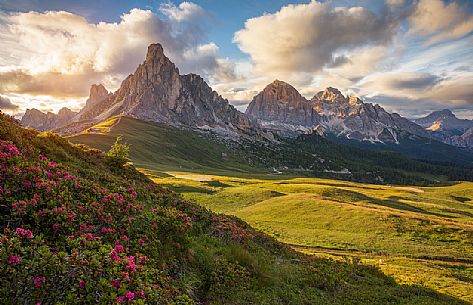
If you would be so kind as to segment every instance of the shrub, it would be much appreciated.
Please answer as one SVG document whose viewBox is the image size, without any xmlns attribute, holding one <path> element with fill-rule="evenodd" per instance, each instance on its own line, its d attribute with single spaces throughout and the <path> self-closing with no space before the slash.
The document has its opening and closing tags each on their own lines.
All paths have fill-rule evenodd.
<svg viewBox="0 0 473 305">
<path fill-rule="evenodd" d="M 122 138 L 121 136 L 118 136 L 115 142 L 107 153 L 109 160 L 108 160 L 111 165 L 119 166 L 123 166 L 125 164 L 129 161 L 129 153 L 130 145 L 126 144 L 121 144 Z"/>
</svg>

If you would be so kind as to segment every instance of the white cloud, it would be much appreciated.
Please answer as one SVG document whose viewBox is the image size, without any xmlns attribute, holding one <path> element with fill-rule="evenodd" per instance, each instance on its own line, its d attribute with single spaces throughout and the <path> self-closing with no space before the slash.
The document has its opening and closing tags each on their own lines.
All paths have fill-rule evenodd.
<svg viewBox="0 0 473 305">
<path fill-rule="evenodd" d="M 96 24 L 90 23 L 82 17 L 65 11 L 56 11 L 17 13 L 0 15 L 0 37 L 4 38 L 0 43 L 0 80 L 0 91 L 6 92 L 38 94 L 62 97 L 66 96 L 79 97 L 87 95 L 89 86 L 93 83 L 102 82 L 110 89 L 116 89 L 124 77 L 135 70 L 139 63 L 143 61 L 149 43 L 158 42 L 162 44 L 168 57 L 176 63 L 182 73 L 194 72 L 209 78 L 219 73 L 222 68 L 217 46 L 213 43 L 206 42 L 205 32 L 195 24 L 205 11 L 199 6 L 189 2 L 185 2 L 177 7 L 167 6 L 168 18 L 161 18 L 150 10 L 133 9 L 129 12 L 122 15 L 120 21 L 114 23 L 100 22 Z"/>
<path fill-rule="evenodd" d="M 344 51 L 367 45 L 386 45 L 398 31 L 399 25 L 395 18 L 389 15 L 377 15 L 362 7 L 343 7 L 331 8 L 330 4 L 312 1 L 307 4 L 289 5 L 282 8 L 278 12 L 250 19 L 245 22 L 245 28 L 235 33 L 234 40 L 243 52 L 248 53 L 253 61 L 260 70 L 285 72 L 289 71 L 308 72 L 316 72 L 325 67 L 341 61 L 343 62 L 343 58 L 337 57 L 337 52 Z"/>
<path fill-rule="evenodd" d="M 183 2 L 176 6 L 172 3 L 164 3 L 160 5 L 160 11 L 167 16 L 172 20 L 179 22 L 189 21 L 193 21 L 202 17 L 208 16 L 208 14 L 198 5 L 194 3 L 190 2 Z"/>
<path fill-rule="evenodd" d="M 414 13 L 409 17 L 410 27 L 410 32 L 428 37 L 427 43 L 430 44 L 446 40 L 460 38 L 473 31 L 473 16 L 467 13 L 465 9 L 461 7 L 458 3 L 454 1 L 447 3 L 441 0 L 419 0 L 415 5 Z"/>
</svg>

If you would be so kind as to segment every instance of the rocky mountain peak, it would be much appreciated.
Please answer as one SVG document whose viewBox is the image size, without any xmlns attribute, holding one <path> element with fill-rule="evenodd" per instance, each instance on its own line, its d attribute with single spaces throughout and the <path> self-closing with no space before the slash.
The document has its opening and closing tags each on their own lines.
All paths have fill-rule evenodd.
<svg viewBox="0 0 473 305">
<path fill-rule="evenodd" d="M 158 43 L 155 43 L 150 45 L 149 44 L 147 52 L 146 59 L 145 61 L 152 61 L 160 58 L 165 57 L 164 52 L 162 45 Z"/>
<path fill-rule="evenodd" d="M 452 112 L 451 110 L 447 109 L 442 109 L 444 110 L 434 112 L 430 115 L 435 116 L 438 118 L 442 118 L 451 117 L 457 118 L 456 117 Z"/>
<path fill-rule="evenodd" d="M 59 110 L 57 115 L 62 118 L 69 118 L 76 114 L 75 112 L 74 112 L 70 109 L 66 107 L 64 107 Z"/>
<path fill-rule="evenodd" d="M 281 129 L 279 125 L 290 126 L 295 127 L 292 129 L 299 129 L 303 127 L 312 126 L 317 119 L 317 114 L 314 113 L 310 102 L 303 97 L 294 87 L 287 83 L 279 80 L 276 80 L 269 84 L 257 95 L 253 99 L 246 110 L 246 114 L 252 119 L 260 122 L 265 128 L 274 129 Z"/>
<path fill-rule="evenodd" d="M 328 87 L 324 90 L 319 92 L 315 95 L 313 99 L 316 99 L 321 101 L 342 102 L 346 102 L 349 100 L 337 89 L 332 87 Z"/>
<path fill-rule="evenodd" d="M 265 101 L 273 101 L 275 100 L 289 102 L 293 100 L 300 100 L 304 99 L 300 93 L 291 85 L 283 81 L 275 80 L 264 88 L 264 90 L 260 93 Z"/>
<path fill-rule="evenodd" d="M 454 133 L 463 132 L 472 127 L 473 127 L 473 120 L 461 119 L 457 118 L 448 108 L 443 110 L 435 111 L 426 116 L 425 117 L 413 120 L 416 123 L 428 130 L 433 131 L 456 131 Z"/>
<path fill-rule="evenodd" d="M 94 101 L 99 101 L 105 99 L 108 95 L 109 93 L 107 89 L 101 84 L 92 84 L 90 90 L 89 96 L 89 100 Z"/>
<path fill-rule="evenodd" d="M 223 98 L 210 88 L 203 78 L 196 74 L 180 75 L 178 69 L 165 54 L 162 46 L 158 43 L 149 45 L 144 62 L 138 66 L 134 73 L 128 76 L 122 83 L 119 89 L 95 106 L 88 109 L 80 116 L 80 120 L 99 122 L 115 115 L 124 115 L 147 121 L 158 122 L 176 126 L 186 126 L 221 131 L 232 135 L 242 131 L 246 132 L 253 128 L 249 119 L 243 114 L 234 108 Z"/>
<path fill-rule="evenodd" d="M 78 114 L 70 110 L 69 108 L 64 107 L 56 114 L 49 112 L 45 113 L 35 108 L 31 109 L 27 109 L 24 115 L 21 120 L 21 124 L 26 127 L 34 128 L 40 131 L 50 130 L 56 128 L 61 127 L 71 122 L 72 118 Z"/>
</svg>

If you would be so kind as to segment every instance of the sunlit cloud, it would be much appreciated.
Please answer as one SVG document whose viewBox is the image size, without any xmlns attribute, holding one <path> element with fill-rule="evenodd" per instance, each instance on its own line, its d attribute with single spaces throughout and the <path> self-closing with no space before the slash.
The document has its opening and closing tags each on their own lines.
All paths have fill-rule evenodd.
<svg viewBox="0 0 473 305">
<path fill-rule="evenodd" d="M 160 42 L 164 47 L 166 53 L 177 65 L 182 73 L 194 72 L 209 78 L 217 79 L 222 76 L 227 79 L 232 77 L 231 65 L 219 56 L 219 48 L 215 43 L 207 42 L 203 28 L 199 26 L 199 18 L 205 16 L 204 10 L 196 4 L 186 2 L 176 7 L 170 4 L 160 8 L 169 18 L 162 18 L 150 10 L 134 9 L 122 15 L 119 22 L 112 23 L 100 22 L 96 24 L 88 22 L 85 18 L 65 11 L 53 11 L 4 14 L 0 16 L 0 37 L 4 38 L 0 52 L 0 92 L 8 93 L 51 96 L 53 98 L 81 98 L 87 96 L 91 83 L 102 83 L 111 90 L 117 89 L 123 79 L 143 61 L 147 47 L 151 43 Z"/>
<path fill-rule="evenodd" d="M 413 14 L 409 17 L 410 26 L 410 33 L 417 34 L 428 37 L 427 43 L 430 44 L 445 40 L 460 38 L 472 32 L 473 30 L 473 16 L 469 15 L 464 7 L 458 3 L 454 1 L 446 3 L 441 0 L 420 0 L 415 3 L 415 8 Z"/>
</svg>

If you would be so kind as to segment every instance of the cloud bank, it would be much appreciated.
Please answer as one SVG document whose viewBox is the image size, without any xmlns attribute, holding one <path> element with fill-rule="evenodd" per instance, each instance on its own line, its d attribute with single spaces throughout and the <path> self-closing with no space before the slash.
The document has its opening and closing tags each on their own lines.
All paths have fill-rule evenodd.
<svg viewBox="0 0 473 305">
<path fill-rule="evenodd" d="M 183 73 L 193 72 L 201 74 L 207 78 L 223 72 L 231 76 L 230 66 L 219 56 L 219 49 L 213 42 L 206 42 L 206 37 L 201 18 L 206 15 L 199 5 L 184 1 L 178 7 L 171 4 L 162 5 L 160 9 L 167 18 L 163 18 L 149 10 L 134 9 L 122 15 L 119 22 L 113 23 L 100 22 L 96 24 L 90 23 L 83 17 L 64 11 L 31 12 L 6 15 L 0 16 L 0 35 L 9 46 L 0 51 L 1 57 L 9 59 L 2 66 L 0 73 L 0 91 L 6 92 L 40 94 L 56 96 L 86 96 L 91 83 L 102 82 L 109 88 L 116 88 L 124 77 L 135 70 L 137 65 L 142 62 L 148 45 L 154 42 L 159 42 L 164 46 L 166 54 L 174 61 Z"/>
</svg>

